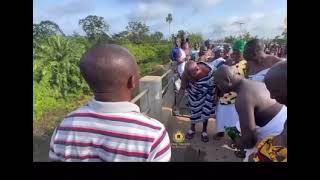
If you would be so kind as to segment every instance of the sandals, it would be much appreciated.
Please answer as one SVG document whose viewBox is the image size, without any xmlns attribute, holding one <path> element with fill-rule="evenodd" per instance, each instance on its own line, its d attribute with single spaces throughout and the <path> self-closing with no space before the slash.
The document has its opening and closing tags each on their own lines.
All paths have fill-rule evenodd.
<svg viewBox="0 0 320 180">
<path fill-rule="evenodd" d="M 206 132 L 202 132 L 201 137 L 201 141 L 204 142 L 208 142 L 209 140 L 208 134 Z M 191 138 L 192 140 L 195 134 L 195 132 L 191 130 L 189 130 L 186 134 L 186 136 L 185 137 L 190 140 Z"/>
<path fill-rule="evenodd" d="M 202 132 L 201 137 L 202 142 L 208 142 L 209 140 L 208 134 L 206 132 Z"/>
<path fill-rule="evenodd" d="M 189 130 L 186 135 L 185 137 L 190 140 L 191 139 L 193 139 L 195 132 L 196 131 Z"/>
<path fill-rule="evenodd" d="M 245 158 L 246 156 L 246 151 L 242 150 L 238 151 L 236 151 L 234 152 L 236 157 L 241 158 Z"/>
</svg>

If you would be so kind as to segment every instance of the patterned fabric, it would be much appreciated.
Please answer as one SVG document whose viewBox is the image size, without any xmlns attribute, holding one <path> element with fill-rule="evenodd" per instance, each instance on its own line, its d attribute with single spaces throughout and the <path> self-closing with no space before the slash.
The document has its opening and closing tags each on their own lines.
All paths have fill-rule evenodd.
<svg viewBox="0 0 320 180">
<path fill-rule="evenodd" d="M 233 92 L 228 92 L 230 93 L 225 93 L 219 100 L 220 104 L 224 105 L 233 104 L 234 104 L 237 96 L 237 93 Z M 232 66 L 237 69 L 238 76 L 239 75 L 240 75 L 244 77 L 244 76 L 246 72 L 246 62 L 245 60 L 241 60 L 240 62 Z"/>
<path fill-rule="evenodd" d="M 254 154 L 253 160 L 256 162 L 287 162 L 287 148 L 282 146 L 274 146 L 272 143 L 274 136 L 271 136 L 264 139 L 258 144 L 257 149 L 257 153 Z"/>
<path fill-rule="evenodd" d="M 188 95 L 189 105 L 191 113 L 191 115 L 190 119 L 192 123 L 204 122 L 208 120 L 210 115 L 214 113 L 215 111 L 214 95 L 215 91 L 215 86 L 213 78 L 213 70 L 209 64 L 205 62 L 197 62 L 199 63 L 203 63 L 205 64 L 211 69 L 207 76 L 195 82 L 189 82 L 188 87 Z"/>
</svg>

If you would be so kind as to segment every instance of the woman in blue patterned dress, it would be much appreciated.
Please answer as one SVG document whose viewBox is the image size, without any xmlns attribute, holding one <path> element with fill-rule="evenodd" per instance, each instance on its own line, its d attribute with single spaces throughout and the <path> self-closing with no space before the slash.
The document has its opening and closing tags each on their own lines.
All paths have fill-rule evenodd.
<svg viewBox="0 0 320 180">
<path fill-rule="evenodd" d="M 191 118 L 190 116 L 191 123 L 191 127 L 186 136 L 187 139 L 192 139 L 195 133 L 195 123 L 203 123 L 203 128 L 201 136 L 201 140 L 204 142 L 208 142 L 209 140 L 207 132 L 207 128 L 208 120 L 210 115 L 215 113 L 215 101 L 214 103 L 215 86 L 213 78 L 213 73 L 214 69 L 211 65 L 206 62 L 199 62 L 189 61 L 186 65 L 184 73 L 182 79 L 181 87 L 178 94 L 177 101 L 177 106 L 179 106 L 183 95 L 187 88 L 188 94 L 189 106 L 191 113 Z"/>
</svg>

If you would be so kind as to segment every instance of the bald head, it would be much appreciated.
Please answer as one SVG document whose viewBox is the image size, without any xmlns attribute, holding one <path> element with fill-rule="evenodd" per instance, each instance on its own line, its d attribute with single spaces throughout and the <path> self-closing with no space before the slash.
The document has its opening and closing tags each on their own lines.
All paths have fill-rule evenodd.
<svg viewBox="0 0 320 180">
<path fill-rule="evenodd" d="M 244 49 L 244 53 L 243 54 L 244 58 L 248 61 L 257 61 L 259 55 L 264 54 L 264 44 L 261 40 L 257 39 L 253 39 L 253 40 L 248 41 Z"/>
<path fill-rule="evenodd" d="M 270 92 L 272 98 L 276 99 L 278 102 L 286 105 L 287 103 L 287 61 L 281 61 L 272 66 L 266 75 L 264 80 L 266 85 L 266 86 Z"/>
<path fill-rule="evenodd" d="M 84 78 L 87 82 L 94 93 L 104 93 L 115 94 L 124 93 L 128 93 L 132 90 L 133 86 L 137 85 L 139 77 L 138 67 L 136 63 L 135 59 L 131 53 L 126 49 L 118 45 L 112 44 L 103 44 L 101 45 L 97 45 L 89 49 L 82 57 L 80 61 L 80 69 L 82 74 Z"/>
<path fill-rule="evenodd" d="M 233 90 L 234 87 L 241 78 L 238 76 L 234 68 L 230 66 L 224 65 L 222 65 L 215 71 L 214 76 L 215 81 L 218 87 L 221 91 L 225 93 Z"/>
</svg>

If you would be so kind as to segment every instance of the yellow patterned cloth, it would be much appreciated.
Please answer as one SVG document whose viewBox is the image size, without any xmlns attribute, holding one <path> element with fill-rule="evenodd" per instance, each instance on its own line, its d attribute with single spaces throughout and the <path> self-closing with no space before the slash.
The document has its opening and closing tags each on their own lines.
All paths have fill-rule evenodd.
<svg viewBox="0 0 320 180">
<path fill-rule="evenodd" d="M 235 92 L 228 92 L 230 93 L 225 93 L 219 100 L 220 104 L 224 105 L 233 104 L 234 104 L 237 96 L 237 93 Z M 246 62 L 247 64 L 246 60 L 241 60 L 240 62 L 232 66 L 235 67 L 237 69 L 237 73 L 242 76 L 244 77 L 244 76 L 246 72 Z"/>
<path fill-rule="evenodd" d="M 257 146 L 257 153 L 254 154 L 253 160 L 256 162 L 287 162 L 287 148 L 282 146 L 275 146 L 272 144 L 274 136 L 270 136 L 262 140 Z"/>
</svg>

